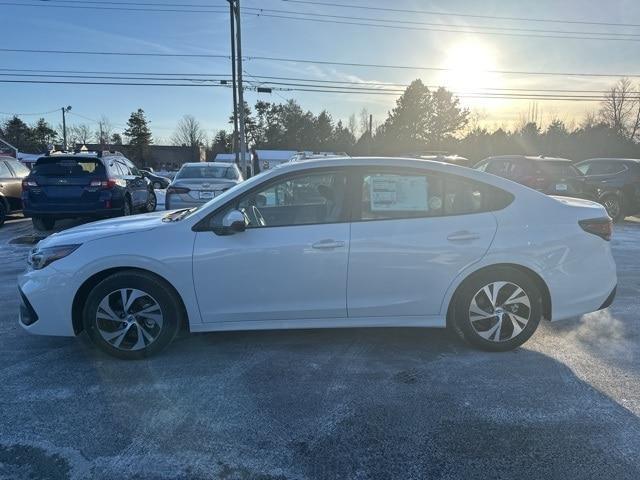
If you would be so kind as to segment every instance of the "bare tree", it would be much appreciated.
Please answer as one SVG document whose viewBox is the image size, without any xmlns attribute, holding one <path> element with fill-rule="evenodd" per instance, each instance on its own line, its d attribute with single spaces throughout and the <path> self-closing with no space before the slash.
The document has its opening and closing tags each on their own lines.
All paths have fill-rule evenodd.
<svg viewBox="0 0 640 480">
<path fill-rule="evenodd" d="M 89 125 L 85 124 L 77 124 L 79 125 L 67 126 L 67 144 L 72 147 L 78 144 L 81 145 L 85 145 L 92 142 L 93 137 L 93 133 L 92 129 Z"/>
<path fill-rule="evenodd" d="M 207 140 L 205 132 L 198 121 L 191 115 L 185 115 L 180 121 L 171 139 L 173 145 L 181 146 L 184 145 L 193 147 L 205 144 Z"/>
<path fill-rule="evenodd" d="M 369 119 L 370 115 L 367 109 L 363 107 L 359 114 L 359 122 L 360 132 L 359 130 L 360 135 L 364 134 L 364 133 L 369 131 Z"/>
<path fill-rule="evenodd" d="M 105 146 L 111 143 L 110 141 L 114 130 L 114 128 L 110 121 L 107 117 L 103 115 L 98 122 L 98 126 L 96 130 L 95 135 L 96 140 L 100 145 Z"/>
<path fill-rule="evenodd" d="M 358 127 L 357 123 L 356 116 L 355 114 L 351 114 L 348 119 L 347 128 L 350 133 L 355 137 L 357 138 L 358 132 Z"/>
<path fill-rule="evenodd" d="M 633 91 L 634 86 L 629 78 L 622 78 L 609 91 L 606 95 L 601 105 L 601 119 L 622 136 L 629 139 L 634 139 L 640 132 L 640 98 L 637 91 Z"/>
</svg>

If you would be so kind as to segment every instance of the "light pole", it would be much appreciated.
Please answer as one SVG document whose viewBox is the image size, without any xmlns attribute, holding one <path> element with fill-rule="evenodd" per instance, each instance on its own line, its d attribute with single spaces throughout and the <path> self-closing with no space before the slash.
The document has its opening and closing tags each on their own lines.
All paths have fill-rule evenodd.
<svg viewBox="0 0 640 480">
<path fill-rule="evenodd" d="M 243 82 L 242 77 L 243 73 L 242 64 L 241 31 L 240 0 L 235 0 L 236 27 L 237 55 L 237 71 L 238 93 L 239 120 L 240 150 L 240 163 L 242 167 L 242 171 L 243 175 L 246 175 L 247 168 L 246 159 L 245 124 L 245 115 L 243 95 Z"/>
<path fill-rule="evenodd" d="M 62 107 L 61 109 L 62 113 L 63 135 L 63 150 L 66 151 L 67 149 L 67 141 L 66 120 L 66 113 L 67 113 L 72 109 L 71 105 L 66 107 Z"/>
<path fill-rule="evenodd" d="M 236 52 L 235 29 L 235 9 L 234 0 L 227 0 L 230 6 L 230 22 L 231 44 L 232 83 L 233 97 L 233 121 L 234 131 L 232 139 L 232 151 L 235 155 L 235 163 L 239 165 L 239 159 L 237 147 L 238 135 L 238 123 L 237 100 L 236 69 Z"/>
</svg>

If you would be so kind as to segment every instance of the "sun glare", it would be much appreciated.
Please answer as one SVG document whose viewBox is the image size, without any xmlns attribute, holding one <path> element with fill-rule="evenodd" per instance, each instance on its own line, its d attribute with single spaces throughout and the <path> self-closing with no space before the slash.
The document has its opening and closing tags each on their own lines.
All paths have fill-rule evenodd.
<svg viewBox="0 0 640 480">
<path fill-rule="evenodd" d="M 479 42 L 464 42 L 452 46 L 446 53 L 444 66 L 448 69 L 444 76 L 444 86 L 462 96 L 465 104 L 488 106 L 495 106 L 501 100 L 488 98 L 473 98 L 476 94 L 498 93 L 493 89 L 502 87 L 501 75 L 494 72 L 498 67 L 494 50 Z"/>
</svg>

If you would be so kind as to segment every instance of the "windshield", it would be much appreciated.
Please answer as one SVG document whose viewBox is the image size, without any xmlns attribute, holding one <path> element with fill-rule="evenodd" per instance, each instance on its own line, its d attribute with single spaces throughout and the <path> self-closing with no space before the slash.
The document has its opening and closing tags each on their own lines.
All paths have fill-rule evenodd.
<svg viewBox="0 0 640 480">
<path fill-rule="evenodd" d="M 176 176 L 176 179 L 223 179 L 238 180 L 238 173 L 235 167 L 231 165 L 217 166 L 205 165 L 201 166 L 197 166 L 184 166 Z"/>
<path fill-rule="evenodd" d="M 56 176 L 88 176 L 98 174 L 103 174 L 105 171 L 103 164 L 99 160 L 91 158 L 57 157 L 40 158 L 34 166 L 32 171 L 34 175 Z"/>
<path fill-rule="evenodd" d="M 560 162 L 546 161 L 539 163 L 539 168 L 546 173 L 554 177 L 576 177 L 582 175 L 577 168 L 571 164 L 567 162 Z"/>
</svg>

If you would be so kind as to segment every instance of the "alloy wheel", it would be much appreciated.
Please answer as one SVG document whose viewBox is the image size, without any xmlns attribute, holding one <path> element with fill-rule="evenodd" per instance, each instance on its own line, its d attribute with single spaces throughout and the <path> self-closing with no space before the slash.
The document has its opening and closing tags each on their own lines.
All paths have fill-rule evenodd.
<svg viewBox="0 0 640 480">
<path fill-rule="evenodd" d="M 103 298 L 98 307 L 95 320 L 97 329 L 99 333 L 105 341 L 115 348 L 126 351 L 136 351 L 147 347 L 159 337 L 162 331 L 164 318 L 162 310 L 158 302 L 149 294 L 139 289 L 123 288 L 110 293 Z"/>
<path fill-rule="evenodd" d="M 519 286 L 511 282 L 498 281 L 487 284 L 474 295 L 469 306 L 468 317 L 473 330 L 481 337 L 492 342 L 505 342 L 518 336 L 525 328 L 530 319 L 531 313 L 531 302 L 526 292 Z"/>
<path fill-rule="evenodd" d="M 609 197 L 604 201 L 604 205 L 607 212 L 611 218 L 616 219 L 620 214 L 621 208 L 620 203 L 618 199 L 613 197 Z"/>
</svg>

